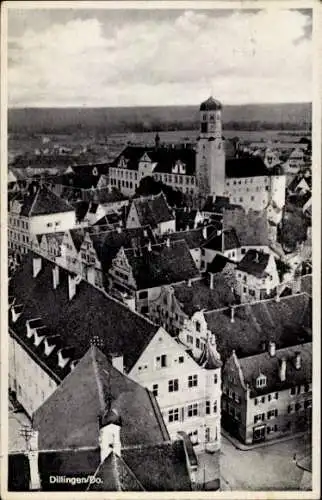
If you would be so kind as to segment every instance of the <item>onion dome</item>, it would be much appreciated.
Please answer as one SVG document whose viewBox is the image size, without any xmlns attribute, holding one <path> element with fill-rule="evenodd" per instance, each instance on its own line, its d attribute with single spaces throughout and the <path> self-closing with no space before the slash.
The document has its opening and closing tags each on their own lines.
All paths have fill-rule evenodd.
<svg viewBox="0 0 322 500">
<path fill-rule="evenodd" d="M 201 103 L 200 107 L 200 111 L 213 111 L 220 110 L 222 109 L 222 105 L 219 101 L 215 99 L 211 96 L 205 101 Z"/>
</svg>

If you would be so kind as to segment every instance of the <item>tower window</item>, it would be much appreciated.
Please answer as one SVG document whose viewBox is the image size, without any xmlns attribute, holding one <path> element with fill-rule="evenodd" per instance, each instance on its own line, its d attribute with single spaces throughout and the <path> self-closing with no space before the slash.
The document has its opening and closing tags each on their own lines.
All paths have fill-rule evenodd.
<svg viewBox="0 0 322 500">
<path fill-rule="evenodd" d="M 203 120 L 206 121 L 207 119 L 207 114 L 203 114 Z"/>
<path fill-rule="evenodd" d="M 213 114 L 211 114 L 210 117 L 210 121 L 214 121 L 215 118 Z"/>
</svg>

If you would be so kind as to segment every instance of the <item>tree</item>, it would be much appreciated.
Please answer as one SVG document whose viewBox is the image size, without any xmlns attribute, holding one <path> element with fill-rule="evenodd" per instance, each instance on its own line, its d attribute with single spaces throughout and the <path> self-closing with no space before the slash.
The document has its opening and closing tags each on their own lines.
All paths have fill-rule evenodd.
<svg viewBox="0 0 322 500">
<path fill-rule="evenodd" d="M 175 190 L 171 187 L 161 182 L 154 180 L 152 177 L 148 176 L 141 179 L 140 183 L 136 190 L 136 195 L 141 196 L 155 195 L 160 193 L 162 191 L 167 199 L 167 203 L 171 206 L 175 206 L 177 207 L 184 206 L 184 195 L 179 191 Z"/>
</svg>

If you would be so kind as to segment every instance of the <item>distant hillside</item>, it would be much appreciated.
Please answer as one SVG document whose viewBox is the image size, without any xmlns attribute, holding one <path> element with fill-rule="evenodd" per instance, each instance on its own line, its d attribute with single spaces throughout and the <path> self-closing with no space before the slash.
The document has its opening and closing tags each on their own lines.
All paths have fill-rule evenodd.
<svg viewBox="0 0 322 500">
<path fill-rule="evenodd" d="M 197 128 L 198 124 L 198 106 L 166 106 L 160 107 L 94 108 L 17 108 L 8 110 L 8 125 L 10 133 L 48 133 L 99 132 L 126 132 L 130 131 L 137 132 L 148 130 L 181 130 Z M 226 105 L 223 110 L 223 120 L 225 128 L 234 129 L 290 129 L 297 130 L 310 128 L 311 120 L 311 103 L 306 103 L 282 104 Z"/>
</svg>

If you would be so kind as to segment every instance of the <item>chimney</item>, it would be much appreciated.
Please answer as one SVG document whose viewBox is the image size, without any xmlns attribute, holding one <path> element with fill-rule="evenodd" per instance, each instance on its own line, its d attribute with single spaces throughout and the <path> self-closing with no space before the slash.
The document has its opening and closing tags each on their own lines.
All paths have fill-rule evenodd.
<svg viewBox="0 0 322 500">
<path fill-rule="evenodd" d="M 230 322 L 233 323 L 235 322 L 235 308 L 233 305 L 230 309 L 231 315 Z"/>
<path fill-rule="evenodd" d="M 276 343 L 274 341 L 270 341 L 269 344 L 269 355 L 272 357 L 274 357 L 276 353 Z"/>
<path fill-rule="evenodd" d="M 283 382 L 286 380 L 286 358 L 282 358 L 280 366 L 280 371 L 279 373 L 280 377 L 280 381 Z"/>
<path fill-rule="evenodd" d="M 37 277 L 42 267 L 42 261 L 41 257 L 33 257 L 33 278 Z"/>
<path fill-rule="evenodd" d="M 122 231 L 122 229 L 120 225 L 119 225 L 116 227 L 117 233 L 121 233 Z"/>
<path fill-rule="evenodd" d="M 34 491 L 36 490 L 40 490 L 41 485 L 40 484 L 40 480 L 38 464 L 38 431 L 32 430 L 28 445 L 28 451 L 26 452 L 29 462 L 30 474 L 30 478 L 29 489 Z"/>
<path fill-rule="evenodd" d="M 122 373 L 124 373 L 124 364 L 123 355 L 121 354 L 115 353 L 111 353 L 110 355 L 112 364 L 114 368 L 115 368 Z"/>
<path fill-rule="evenodd" d="M 259 263 L 259 253 L 257 252 L 255 253 L 255 257 L 254 261 L 255 263 Z"/>
<path fill-rule="evenodd" d="M 186 229 L 186 231 L 189 231 L 190 229 L 189 224 L 187 224 Z"/>
<path fill-rule="evenodd" d="M 213 290 L 214 288 L 214 275 L 215 277 L 214 273 L 209 273 L 210 277 L 210 289 Z"/>
<path fill-rule="evenodd" d="M 203 226 L 202 230 L 202 234 L 204 239 L 207 239 L 207 226 Z"/>
<path fill-rule="evenodd" d="M 52 271 L 53 275 L 53 288 L 56 289 L 58 287 L 59 283 L 59 267 L 56 265 L 53 269 Z"/>
<path fill-rule="evenodd" d="M 166 246 L 169 247 L 170 247 L 170 240 L 169 236 L 166 240 Z"/>
<path fill-rule="evenodd" d="M 188 287 L 192 287 L 192 283 L 191 279 L 189 279 L 187 285 Z"/>
<path fill-rule="evenodd" d="M 119 456 L 121 455 L 121 442 L 120 437 L 121 425 L 121 420 L 116 410 L 111 410 L 105 415 L 104 415 L 100 422 L 99 438 L 100 450 L 100 458 L 102 464 L 112 451 Z"/>
<path fill-rule="evenodd" d="M 147 248 L 150 253 L 152 250 L 151 240 L 150 242 L 149 240 Z"/>
<path fill-rule="evenodd" d="M 296 370 L 299 370 L 301 367 L 301 355 L 299 351 L 296 351 L 295 354 L 295 366 Z"/>
<path fill-rule="evenodd" d="M 68 277 L 68 284 L 69 300 L 73 300 L 72 299 L 76 294 L 76 287 L 80 282 L 82 278 L 78 275 L 74 277 L 70 275 Z"/>
</svg>

